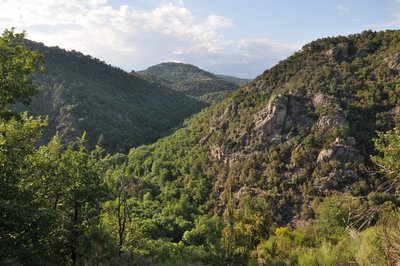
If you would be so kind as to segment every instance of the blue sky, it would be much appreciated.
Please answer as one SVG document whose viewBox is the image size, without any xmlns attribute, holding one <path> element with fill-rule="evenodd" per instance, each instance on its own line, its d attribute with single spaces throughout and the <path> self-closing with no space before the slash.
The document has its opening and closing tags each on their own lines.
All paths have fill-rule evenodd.
<svg viewBox="0 0 400 266">
<path fill-rule="evenodd" d="M 70 50 L 74 49 L 93 56 L 126 70 L 141 70 L 158 63 L 169 61 L 190 63 L 217 74 L 224 74 L 252 78 L 284 59 L 305 44 L 315 39 L 329 36 L 346 35 L 369 29 L 375 30 L 396 29 L 400 28 L 400 0 L 226 0 L 70 0 L 66 1 L 54 0 L 0 0 L 0 25 L 4 28 L 15 27 L 19 30 L 26 30 L 29 38 L 51 46 L 57 46 Z"/>
</svg>

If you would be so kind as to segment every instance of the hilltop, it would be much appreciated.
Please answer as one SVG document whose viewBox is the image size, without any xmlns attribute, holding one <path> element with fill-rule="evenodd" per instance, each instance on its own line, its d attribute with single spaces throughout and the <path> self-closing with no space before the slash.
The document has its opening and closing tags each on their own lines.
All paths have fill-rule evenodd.
<svg viewBox="0 0 400 266">
<path fill-rule="evenodd" d="M 145 70 L 136 72 L 134 73 L 138 76 L 173 89 L 174 90 L 181 92 L 189 96 L 198 98 L 208 102 L 216 102 L 224 98 L 231 92 L 235 90 L 239 87 L 235 82 L 240 82 L 240 78 L 234 81 L 228 81 L 227 77 L 223 78 L 189 64 L 168 62 L 170 63 L 163 63 L 150 67 Z"/>
</svg>

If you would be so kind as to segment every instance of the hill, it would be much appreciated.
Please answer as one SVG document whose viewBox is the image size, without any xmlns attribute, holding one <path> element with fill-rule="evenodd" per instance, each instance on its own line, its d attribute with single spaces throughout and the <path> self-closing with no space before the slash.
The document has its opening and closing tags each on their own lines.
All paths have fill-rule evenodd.
<svg viewBox="0 0 400 266">
<path fill-rule="evenodd" d="M 222 99 L 222 97 L 228 93 L 233 91 L 239 87 L 238 85 L 225 79 L 203 70 L 195 66 L 188 64 L 169 62 L 171 63 L 163 63 L 150 67 L 146 70 L 135 72 L 139 76 L 154 82 L 161 84 L 174 90 L 182 92 L 191 97 L 202 97 L 203 100 L 210 102 L 215 102 Z"/>
<path fill-rule="evenodd" d="M 65 265 L 292 265 L 398 265 L 400 250 L 399 176 L 400 132 L 400 31 L 366 32 L 359 34 L 320 39 L 312 42 L 235 92 L 221 102 L 204 109 L 185 122 L 184 126 L 171 135 L 151 144 L 131 149 L 129 154 L 104 154 L 100 149 L 86 150 L 83 137 L 76 145 L 63 145 L 57 135 L 47 145 L 36 146 L 43 124 L 42 120 L 20 115 L 0 117 L 0 183 L 0 209 L 3 214 L 0 223 L 0 264 Z M 9 103 L 28 101 L 32 94 L 28 74 L 41 66 L 36 61 L 37 55 L 15 45 L 23 35 L 13 36 L 12 32 L 6 31 L 0 45 L 7 56 L 2 68 L 13 67 L 13 73 L 4 72 L 5 79 L 0 80 Z M 21 94 L 14 89 L 18 83 L 27 84 Z M 1 113 L 12 115 L 3 104 Z"/>
<path fill-rule="evenodd" d="M 393 190 L 381 191 L 377 189 L 385 182 L 385 178 L 379 175 L 370 158 L 375 154 L 373 142 L 377 131 L 387 131 L 399 123 L 400 31 L 373 32 L 367 31 L 359 34 L 342 37 L 320 39 L 305 45 L 302 49 L 258 77 L 222 102 L 203 111 L 187 122 L 184 128 L 150 146 L 144 146 L 130 151 L 125 167 L 138 183 L 136 196 L 145 206 L 154 206 L 154 212 L 146 211 L 142 218 L 158 228 L 164 228 L 156 237 L 186 244 L 189 250 L 195 246 L 212 253 L 216 247 L 210 244 L 214 239 L 210 232 L 220 232 L 218 246 L 225 246 L 224 254 L 232 259 L 236 253 L 238 262 L 255 250 L 262 239 L 267 239 L 274 227 L 290 225 L 314 224 L 313 218 L 323 215 L 315 205 L 326 197 L 341 195 L 332 202 L 350 198 L 361 201 L 364 212 L 358 216 L 359 228 L 375 223 L 380 204 L 398 204 Z M 221 221 L 220 227 L 214 228 L 208 221 Z M 271 242 L 258 248 L 267 252 Z M 328 240 L 332 233 L 324 231 Z M 147 236 L 151 238 L 155 235 L 148 231 Z M 238 250 L 230 250 L 234 244 Z M 328 218 L 334 221 L 342 218 Z"/>
<path fill-rule="evenodd" d="M 29 115 L 49 116 L 49 126 L 44 135 L 45 143 L 57 130 L 65 141 L 73 140 L 86 130 L 89 146 L 99 143 L 109 151 L 126 151 L 132 147 L 153 142 L 159 138 L 171 133 L 173 129 L 180 126 L 184 119 L 199 111 L 205 104 L 164 87 L 156 86 L 138 77 L 130 75 L 122 70 L 111 66 L 99 60 L 75 51 L 66 51 L 57 47 L 47 47 L 41 44 L 28 41 L 27 46 L 43 54 L 47 73 L 35 77 L 41 88 L 40 93 L 32 101 L 28 108 Z"/>
</svg>

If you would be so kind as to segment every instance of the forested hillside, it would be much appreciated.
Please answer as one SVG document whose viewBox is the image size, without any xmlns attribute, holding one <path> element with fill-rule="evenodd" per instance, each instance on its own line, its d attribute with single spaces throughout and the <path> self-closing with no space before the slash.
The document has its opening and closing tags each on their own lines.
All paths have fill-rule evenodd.
<svg viewBox="0 0 400 266">
<path fill-rule="evenodd" d="M 400 143 L 399 85 L 400 81 L 400 31 L 366 32 L 345 37 L 326 38 L 313 41 L 220 102 L 197 113 L 173 134 L 152 144 L 131 149 L 128 155 L 117 153 L 108 155 L 98 146 L 92 151 L 85 147 L 85 135 L 75 144 L 63 144 L 56 134 L 48 145 L 36 146 L 45 122 L 9 111 L 8 106 L 17 102 L 28 102 L 34 90 L 26 75 L 41 70 L 38 54 L 26 51 L 19 44 L 19 36 L 6 31 L 0 41 L 2 71 L 12 69 L 8 82 L 0 83 L 2 90 L 0 134 L 0 212 L 0 264 L 49 265 L 322 265 L 397 265 L 400 261 L 399 169 Z"/>
<path fill-rule="evenodd" d="M 145 70 L 132 73 L 153 83 L 162 85 L 184 93 L 189 96 L 194 97 L 206 102 L 213 103 L 220 101 L 240 86 L 234 82 L 227 80 L 228 76 L 224 78 L 198 68 L 198 67 L 188 64 L 168 62 L 170 63 L 163 63 L 150 67 Z M 242 79 L 235 79 L 236 82 L 240 82 Z"/>
<path fill-rule="evenodd" d="M 236 264 L 245 264 L 252 258 L 263 261 L 267 265 L 277 265 L 305 261 L 302 265 L 327 265 L 320 261 L 320 253 L 327 248 L 336 263 L 356 261 L 356 252 L 367 252 L 363 250 L 351 252 L 343 241 L 349 245 L 368 237 L 359 232 L 376 223 L 383 213 L 397 206 L 398 200 L 393 187 L 388 186 L 388 177 L 377 173 L 379 169 L 371 160 L 371 155 L 377 155 L 373 142 L 377 131 L 387 131 L 398 125 L 400 31 L 390 31 L 377 33 L 368 31 L 363 34 L 317 40 L 304 46 L 301 50 L 266 72 L 221 103 L 202 112 L 189 121 L 183 129 L 153 145 L 131 150 L 126 163 L 116 168 L 135 180 L 137 204 L 144 210 L 136 214 L 146 221 L 140 231 L 145 232 L 150 224 L 159 230 L 146 232 L 149 239 L 167 239 L 199 252 L 198 260 L 208 255 L 204 262 L 214 259 Z M 347 230 L 353 230 L 360 238 L 348 239 Z M 364 233 L 375 235 L 376 231 Z"/>
<path fill-rule="evenodd" d="M 39 83 L 41 90 L 28 107 L 29 114 L 36 116 L 49 116 L 49 125 L 44 134 L 44 144 L 58 131 L 62 139 L 68 142 L 87 132 L 87 139 L 90 147 L 94 147 L 96 142 L 109 151 L 121 151 L 126 152 L 129 148 L 153 142 L 159 138 L 173 132 L 173 129 L 180 126 L 184 119 L 197 112 L 206 105 L 167 88 L 156 86 L 138 77 L 130 75 L 120 69 L 111 66 L 99 60 L 75 51 L 68 51 L 55 47 L 47 47 L 39 43 L 27 42 L 29 47 L 40 52 L 44 57 L 46 72 L 35 76 L 35 80 Z"/>
</svg>

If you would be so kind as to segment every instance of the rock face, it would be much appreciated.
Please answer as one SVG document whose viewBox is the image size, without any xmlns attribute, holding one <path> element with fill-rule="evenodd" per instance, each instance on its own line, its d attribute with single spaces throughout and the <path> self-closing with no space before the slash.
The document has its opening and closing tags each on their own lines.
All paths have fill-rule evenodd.
<svg viewBox="0 0 400 266">
<path fill-rule="evenodd" d="M 332 97 L 330 97 L 324 94 L 318 93 L 312 100 L 312 102 L 314 106 L 314 108 L 327 107 L 329 106 L 330 107 L 334 109 L 340 109 L 340 105 L 338 100 Z"/>
<path fill-rule="evenodd" d="M 350 57 L 349 52 L 349 45 L 346 43 L 341 43 L 336 46 L 324 52 L 324 54 L 337 60 L 340 59 L 347 59 Z"/>
<path fill-rule="evenodd" d="M 358 163 L 362 163 L 364 160 L 357 149 L 355 148 L 356 142 L 355 138 L 351 137 L 347 137 L 344 139 L 340 138 L 336 138 L 334 142 L 331 144 L 329 149 L 323 149 L 319 154 L 317 159 L 317 163 L 326 162 L 333 160 L 335 160 L 346 163 L 347 162 Z"/>
<path fill-rule="evenodd" d="M 388 63 L 388 67 L 392 69 L 399 70 L 400 70 L 400 53 L 397 53 L 391 57 L 387 59 Z"/>
<path fill-rule="evenodd" d="M 293 93 L 289 92 L 272 96 L 262 109 L 253 113 L 251 117 L 253 128 L 247 129 L 238 127 L 235 132 L 236 137 L 235 141 L 227 141 L 223 144 L 210 146 L 210 154 L 213 159 L 224 164 L 230 172 L 251 160 L 252 154 L 257 156 L 277 146 L 285 146 L 298 156 L 303 156 L 303 159 L 295 159 L 287 162 L 287 167 L 281 169 L 280 173 L 272 172 L 273 175 L 277 175 L 280 179 L 289 179 L 300 174 L 305 164 L 310 166 L 308 174 L 316 177 L 312 182 L 314 191 L 321 194 L 326 189 L 342 189 L 349 183 L 360 178 L 359 173 L 351 167 L 363 163 L 364 159 L 357 147 L 356 139 L 349 135 L 349 122 L 347 118 L 347 113 L 341 106 L 340 100 L 332 96 L 320 93 L 314 96 L 305 94 L 301 89 Z M 230 103 L 215 119 L 221 122 L 214 128 L 200 142 L 205 145 L 217 130 L 226 130 L 228 126 L 226 121 L 241 114 L 237 103 Z M 304 146 L 303 142 L 299 141 L 299 132 L 304 132 L 315 139 L 312 150 L 308 151 Z M 261 167 L 258 171 L 264 171 L 269 168 L 268 163 Z M 252 145 L 255 141 L 258 145 Z M 327 142 L 332 139 L 331 143 Z"/>
<path fill-rule="evenodd" d="M 348 128 L 349 124 L 347 120 L 347 112 L 343 111 L 338 100 L 332 97 L 328 97 L 327 95 L 320 94 L 313 97 L 313 103 L 316 110 L 323 108 L 330 111 L 325 114 L 320 114 L 320 116 L 314 125 L 314 131 L 319 133 L 318 134 L 321 139 L 327 134 L 333 131 Z M 363 162 L 363 158 L 355 147 L 356 145 L 356 140 L 352 137 L 348 136 L 344 138 L 336 137 L 333 143 L 331 143 L 327 149 L 322 149 L 319 154 L 317 159 L 317 163 L 328 162 L 333 160 L 345 163 L 349 162 L 358 163 Z"/>
<path fill-rule="evenodd" d="M 288 94 L 289 95 L 280 95 L 270 100 L 266 108 L 262 110 L 255 115 L 255 131 L 259 133 L 265 141 L 272 141 L 276 136 L 284 134 L 295 128 L 300 126 L 304 127 L 308 127 L 312 124 L 312 120 L 308 116 L 305 99 L 301 97 Z"/>
<path fill-rule="evenodd" d="M 219 161 L 222 161 L 224 158 L 225 157 L 224 146 L 220 147 L 216 146 L 211 149 L 211 156 L 215 159 Z"/>
<path fill-rule="evenodd" d="M 347 127 L 349 124 L 346 118 L 347 113 L 343 111 L 338 100 L 332 97 L 328 97 L 327 95 L 321 94 L 317 94 L 312 100 L 314 108 L 318 112 L 322 112 L 314 125 L 314 131 L 320 132 L 320 137 L 322 137 L 331 130 L 336 129 L 342 127 Z"/>
<path fill-rule="evenodd" d="M 262 147 L 266 148 L 274 143 L 274 141 L 282 141 L 291 142 L 293 137 L 291 133 L 302 129 L 307 130 L 321 140 L 328 134 L 332 134 L 334 130 L 346 130 L 349 125 L 347 118 L 347 113 L 341 107 L 339 100 L 331 96 L 323 94 L 318 94 L 310 99 L 300 92 L 296 94 L 280 94 L 271 98 L 266 105 L 266 107 L 255 113 L 252 117 L 254 126 L 250 132 L 245 131 L 238 133 L 238 141 L 234 146 L 230 145 L 214 146 L 210 151 L 212 157 L 219 161 L 223 161 L 231 166 L 240 161 L 240 157 L 246 157 L 246 153 L 243 149 L 249 149 L 249 143 L 254 136 L 262 142 Z M 348 136 L 343 138 L 338 137 L 325 149 L 321 148 L 320 152 L 315 158 L 315 164 L 325 163 L 333 160 L 345 163 L 347 162 L 360 163 L 364 160 L 356 148 L 356 140 L 352 137 Z M 218 120 L 224 121 L 229 120 L 229 117 L 237 115 L 238 109 L 238 105 L 232 104 L 226 107 Z M 311 108 L 316 113 L 321 112 L 318 118 L 311 118 L 309 109 Z M 210 136 L 214 133 L 214 129 L 206 137 L 201 140 L 202 145 L 206 143 Z M 225 124 L 221 124 L 219 128 L 223 129 Z M 247 150 L 248 154 L 256 150 Z"/>
</svg>

